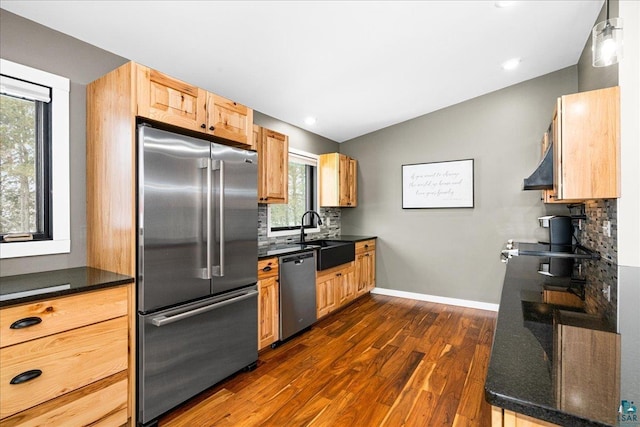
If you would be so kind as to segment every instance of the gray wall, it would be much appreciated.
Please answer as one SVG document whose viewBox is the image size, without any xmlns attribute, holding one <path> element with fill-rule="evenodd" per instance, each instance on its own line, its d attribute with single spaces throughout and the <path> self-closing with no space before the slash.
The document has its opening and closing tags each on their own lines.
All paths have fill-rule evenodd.
<svg viewBox="0 0 640 427">
<path fill-rule="evenodd" d="M 618 85 L 618 63 L 607 67 L 592 67 L 592 36 L 591 32 L 585 45 L 578 63 L 578 91 L 581 92 L 609 87 Z M 619 17 L 618 8 L 619 0 L 611 0 L 609 3 L 609 14 L 610 18 Z M 594 24 L 606 20 L 606 1 L 599 15 Z"/>
<path fill-rule="evenodd" d="M 71 80 L 70 103 L 70 128 L 71 232 L 71 253 L 58 255 L 29 257 L 0 260 L 0 276 L 5 276 L 81 266 L 86 265 L 86 85 L 92 81 L 123 64 L 128 60 L 4 10 L 0 8 L 0 54 L 2 58 L 66 77 Z M 337 143 L 255 111 L 255 123 L 289 135 L 291 147 L 318 154 L 339 151 Z M 95 192 L 101 189 L 90 189 Z"/>
<path fill-rule="evenodd" d="M 507 239 L 535 241 L 544 238 L 536 218 L 545 213 L 545 205 L 540 202 L 540 191 L 521 191 L 522 180 L 534 170 L 541 155 L 540 141 L 550 122 L 557 96 L 577 91 L 577 68 L 573 66 L 388 128 L 342 143 L 339 151 L 358 159 L 358 208 L 342 210 L 342 232 L 346 234 L 374 234 L 379 237 L 377 248 L 377 287 L 498 304 L 504 274 L 504 265 L 499 260 L 499 254 Z M 474 158 L 475 204 L 474 209 L 425 209 L 405 210 L 401 209 L 401 164 Z M 566 206 L 547 206 L 547 213 L 568 213 Z"/>
<path fill-rule="evenodd" d="M 279 132 L 288 136 L 290 148 L 294 148 L 311 153 L 318 154 L 330 153 L 339 151 L 339 143 L 307 131 L 254 110 L 254 124 Z"/>
<path fill-rule="evenodd" d="M 71 252 L 67 254 L 44 256 L 38 256 L 0 260 L 0 276 L 58 269 L 85 265 L 86 259 L 86 84 L 124 63 L 125 59 L 33 22 L 1 9 L 0 10 L 0 56 L 8 60 L 69 78 L 71 82 L 70 95 L 70 179 L 71 205 Z"/>
</svg>

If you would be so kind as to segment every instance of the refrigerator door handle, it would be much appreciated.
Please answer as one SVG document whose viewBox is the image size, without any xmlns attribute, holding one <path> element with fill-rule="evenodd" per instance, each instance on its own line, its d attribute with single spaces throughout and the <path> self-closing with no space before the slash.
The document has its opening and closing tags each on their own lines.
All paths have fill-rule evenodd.
<svg viewBox="0 0 640 427">
<path fill-rule="evenodd" d="M 234 297 L 199 308 L 174 315 L 170 316 L 164 316 L 164 315 L 152 318 L 151 323 L 155 326 L 160 327 L 186 319 L 232 304 L 257 296 L 258 292 L 255 290 L 251 290 L 239 296 Z"/>
<path fill-rule="evenodd" d="M 224 228 L 225 222 L 224 188 L 225 176 L 225 162 L 221 160 L 215 160 L 214 170 L 219 170 L 219 204 L 218 208 L 219 210 L 218 214 L 219 228 L 219 253 L 218 251 L 219 264 L 211 266 L 211 275 L 219 277 L 223 277 L 225 268 L 225 232 Z"/>
<path fill-rule="evenodd" d="M 206 247 L 206 277 L 203 277 L 208 280 L 212 278 L 212 267 L 211 252 L 212 232 L 211 228 L 212 212 L 212 164 L 210 157 L 207 161 L 207 189 L 206 212 L 206 240 L 207 238 Z"/>
</svg>

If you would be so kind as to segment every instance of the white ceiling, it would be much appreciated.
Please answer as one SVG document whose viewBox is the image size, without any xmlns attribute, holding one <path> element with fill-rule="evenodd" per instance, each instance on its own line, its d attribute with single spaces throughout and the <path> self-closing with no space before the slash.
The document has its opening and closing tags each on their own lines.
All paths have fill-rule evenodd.
<svg viewBox="0 0 640 427">
<path fill-rule="evenodd" d="M 347 140 L 577 63 L 604 0 L 520 0 L 505 8 L 497 8 L 494 1 L 107 1 L 28 1 L 0 0 L 2 8 L 124 57 L 144 64 L 249 106 L 264 113 L 339 142 Z M 499 64 L 512 57 L 522 57 L 521 65 L 516 71 L 504 72 Z M 311 127 L 303 122 L 306 116 L 315 116 L 318 122 Z"/>
</svg>

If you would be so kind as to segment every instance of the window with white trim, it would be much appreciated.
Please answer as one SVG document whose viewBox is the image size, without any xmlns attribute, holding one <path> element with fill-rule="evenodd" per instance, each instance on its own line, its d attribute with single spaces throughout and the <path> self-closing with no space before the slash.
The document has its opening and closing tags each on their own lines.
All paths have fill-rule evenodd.
<svg viewBox="0 0 640 427">
<path fill-rule="evenodd" d="M 70 252 L 69 161 L 69 79 L 9 61 L 0 58 L 0 259 L 27 256 Z"/>
<path fill-rule="evenodd" d="M 300 232 L 300 222 L 303 214 L 309 210 L 317 210 L 318 202 L 317 193 L 317 165 L 318 161 L 317 156 L 290 148 L 288 168 L 288 204 L 270 204 L 268 208 L 268 236 L 294 235 Z M 315 215 L 306 215 L 304 224 L 305 232 L 316 232 L 320 231 Z"/>
</svg>

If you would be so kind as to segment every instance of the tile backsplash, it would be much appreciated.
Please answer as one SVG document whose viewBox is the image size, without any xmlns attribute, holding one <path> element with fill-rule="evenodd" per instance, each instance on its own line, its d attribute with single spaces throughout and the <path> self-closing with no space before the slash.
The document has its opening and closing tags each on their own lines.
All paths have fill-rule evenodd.
<svg viewBox="0 0 640 427">
<path fill-rule="evenodd" d="M 586 275 L 590 278 L 585 287 L 585 308 L 588 313 L 601 315 L 610 321 L 614 325 L 617 317 L 617 208 L 617 199 L 588 200 L 582 205 L 575 205 L 571 207 L 571 215 L 577 215 L 584 213 L 587 219 L 582 221 L 582 229 L 576 231 L 576 236 L 582 245 L 599 253 L 602 258 L 598 261 L 584 261 L 582 266 Z M 603 228 L 605 221 L 610 221 L 612 235 L 608 236 Z M 606 297 L 602 289 L 610 285 L 610 302 Z"/>
<path fill-rule="evenodd" d="M 299 240 L 299 233 L 292 235 L 276 237 L 268 237 L 268 204 L 258 204 L 258 247 L 261 248 L 290 241 L 295 241 Z M 314 239 L 321 238 L 330 238 L 341 234 L 341 208 L 320 208 L 318 211 L 322 220 L 323 224 L 320 228 L 320 232 L 309 235 L 309 237 Z"/>
</svg>

